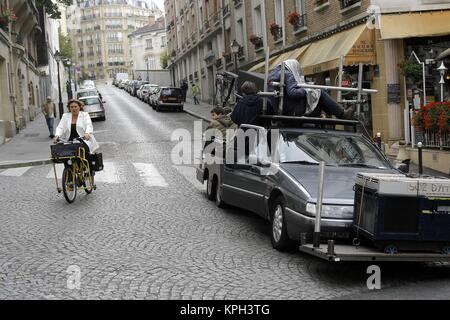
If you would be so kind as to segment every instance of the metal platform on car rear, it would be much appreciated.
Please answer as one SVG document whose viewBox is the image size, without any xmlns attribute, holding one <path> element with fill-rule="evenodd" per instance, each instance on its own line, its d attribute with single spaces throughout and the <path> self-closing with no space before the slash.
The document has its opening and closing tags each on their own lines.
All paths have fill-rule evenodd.
<svg viewBox="0 0 450 320">
<path fill-rule="evenodd" d="M 381 261 L 404 262 L 450 262 L 450 255 L 446 255 L 438 253 L 406 252 L 394 254 L 388 254 L 378 251 L 377 249 L 364 246 L 356 247 L 352 245 L 346 245 L 338 244 L 334 245 L 334 253 L 329 255 L 327 244 L 321 244 L 320 248 L 314 248 L 313 244 L 306 244 L 298 246 L 300 251 L 317 257 L 325 260 L 334 262 L 347 261 Z"/>
</svg>

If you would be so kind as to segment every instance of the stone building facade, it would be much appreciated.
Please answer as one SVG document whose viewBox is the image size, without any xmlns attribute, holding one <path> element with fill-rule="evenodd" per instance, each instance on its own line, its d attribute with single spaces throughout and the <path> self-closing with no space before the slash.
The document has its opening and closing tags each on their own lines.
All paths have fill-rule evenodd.
<svg viewBox="0 0 450 320">
<path fill-rule="evenodd" d="M 67 11 L 67 24 L 68 32 L 71 36 L 74 52 L 75 63 L 80 77 L 96 80 L 112 80 L 117 73 L 128 73 L 131 78 L 133 67 L 128 35 L 140 28 L 146 26 L 153 17 L 159 18 L 163 15 L 160 9 L 151 2 L 136 0 L 90 0 L 81 1 Z"/>
<path fill-rule="evenodd" d="M 3 18 L 0 28 L 0 80 L 0 129 L 0 143 L 3 143 L 25 127 L 29 121 L 33 121 L 40 110 L 40 105 L 45 101 L 45 97 L 54 93 L 56 66 L 48 54 L 47 48 L 52 44 L 52 53 L 59 49 L 55 27 L 55 21 L 51 19 L 44 13 L 42 8 L 37 8 L 34 1 L 22 0 L 5 0 L 0 3 L 0 13 Z M 13 11 L 17 19 L 4 19 Z M 54 64 L 53 71 L 49 73 L 49 64 Z"/>
</svg>

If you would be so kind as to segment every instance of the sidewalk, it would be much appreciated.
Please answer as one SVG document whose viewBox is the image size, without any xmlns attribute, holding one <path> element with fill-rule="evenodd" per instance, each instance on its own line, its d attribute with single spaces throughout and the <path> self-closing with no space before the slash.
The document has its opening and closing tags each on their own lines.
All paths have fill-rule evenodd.
<svg viewBox="0 0 450 320">
<path fill-rule="evenodd" d="M 184 106 L 184 111 L 189 114 L 190 114 L 195 117 L 199 118 L 208 122 L 211 121 L 211 113 L 210 113 L 213 108 L 213 106 L 209 104 L 200 101 L 200 105 L 195 105 L 193 101 L 193 99 L 187 98 L 185 103 Z"/>
<path fill-rule="evenodd" d="M 33 121 L 28 122 L 26 127 L 18 134 L 14 136 L 11 140 L 0 146 L 0 169 L 5 169 L 9 166 L 20 167 L 20 166 L 39 165 L 50 163 L 50 147 L 52 140 L 49 136 L 49 134 L 45 118 L 42 113 L 39 113 Z M 56 117 L 54 127 L 56 129 L 59 122 L 59 118 Z"/>
</svg>

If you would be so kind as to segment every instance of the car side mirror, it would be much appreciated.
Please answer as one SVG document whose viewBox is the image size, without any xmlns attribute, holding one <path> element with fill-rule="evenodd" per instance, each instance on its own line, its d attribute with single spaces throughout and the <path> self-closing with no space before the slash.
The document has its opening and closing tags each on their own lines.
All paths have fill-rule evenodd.
<svg viewBox="0 0 450 320">
<path fill-rule="evenodd" d="M 103 101 L 101 102 L 105 104 L 106 102 L 107 101 Z"/>
<path fill-rule="evenodd" d="M 410 159 L 407 159 L 396 165 L 396 169 L 405 174 L 409 173 L 410 167 Z"/>
</svg>

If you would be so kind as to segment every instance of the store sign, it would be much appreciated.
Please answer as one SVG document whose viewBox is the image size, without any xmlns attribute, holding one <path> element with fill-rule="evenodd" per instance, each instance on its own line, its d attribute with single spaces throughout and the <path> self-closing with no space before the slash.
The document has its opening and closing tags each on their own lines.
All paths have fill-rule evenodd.
<svg viewBox="0 0 450 320">
<path fill-rule="evenodd" d="M 400 84 L 388 84 L 387 86 L 388 104 L 400 104 L 401 100 L 400 88 Z"/>
</svg>

